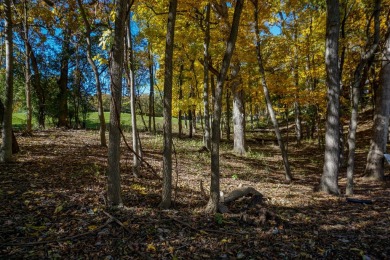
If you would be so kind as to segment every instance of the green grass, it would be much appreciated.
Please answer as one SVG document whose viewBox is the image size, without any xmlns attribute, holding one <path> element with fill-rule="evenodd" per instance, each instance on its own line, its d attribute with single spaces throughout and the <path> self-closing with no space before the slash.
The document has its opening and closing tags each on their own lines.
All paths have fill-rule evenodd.
<svg viewBox="0 0 390 260">
<path fill-rule="evenodd" d="M 23 130 L 26 126 L 26 113 L 13 113 L 13 128 L 17 130 Z M 99 129 L 99 120 L 97 112 L 88 113 L 86 120 L 86 128 L 89 129 L 95 130 Z M 128 130 L 131 128 L 131 115 L 128 113 L 121 113 L 121 121 L 123 129 Z M 156 126 L 157 130 L 162 130 L 163 124 L 163 117 L 156 117 Z M 143 130 L 144 126 L 141 116 L 137 114 L 137 121 L 138 129 Z M 50 118 L 46 118 L 46 123 L 47 127 L 54 127 L 55 125 L 52 121 L 56 122 Z M 106 124 L 109 125 L 109 120 L 110 112 L 104 112 L 105 120 Z M 175 129 L 178 121 L 176 117 L 172 119 L 172 123 Z M 38 128 L 37 120 L 33 117 L 33 128 Z M 145 123 L 148 125 L 148 117 L 144 116 Z"/>
</svg>

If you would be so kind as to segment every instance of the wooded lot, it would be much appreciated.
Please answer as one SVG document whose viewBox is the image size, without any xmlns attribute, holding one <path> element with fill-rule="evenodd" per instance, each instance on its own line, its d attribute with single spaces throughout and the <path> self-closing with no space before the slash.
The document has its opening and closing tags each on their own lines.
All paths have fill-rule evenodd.
<svg viewBox="0 0 390 260">
<path fill-rule="evenodd" d="M 388 239 L 390 232 L 390 189 L 387 147 L 389 142 L 390 86 L 390 0 L 263 1 L 255 0 L 160 1 L 126 0 L 109 1 L 97 0 L 1 0 L 0 12 L 0 258 L 195 259 L 343 258 L 384 259 L 390 257 Z"/>
</svg>

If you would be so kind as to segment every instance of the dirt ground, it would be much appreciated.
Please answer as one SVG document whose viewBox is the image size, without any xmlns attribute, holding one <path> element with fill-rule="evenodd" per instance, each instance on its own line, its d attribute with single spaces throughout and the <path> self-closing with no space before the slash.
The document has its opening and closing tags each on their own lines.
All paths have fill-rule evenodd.
<svg viewBox="0 0 390 260">
<path fill-rule="evenodd" d="M 161 182 L 146 166 L 142 167 L 143 178 L 134 178 L 131 173 L 132 156 L 123 145 L 122 170 L 122 194 L 125 208 L 113 210 L 106 206 L 106 183 L 107 149 L 98 145 L 98 132 L 81 130 L 62 130 L 54 129 L 34 132 L 32 137 L 17 136 L 21 151 L 15 158 L 14 162 L 0 165 L 0 259 L 34 259 L 188 259 L 275 259 L 294 258 L 334 259 L 390 259 L 390 178 L 381 184 L 362 179 L 369 143 L 370 125 L 367 121 L 359 126 L 355 194 L 351 198 L 367 200 L 373 203 L 349 203 L 344 196 L 332 196 L 313 192 L 313 188 L 319 181 L 322 172 L 323 150 L 315 141 L 305 140 L 299 147 L 290 140 L 288 150 L 294 181 L 289 184 L 285 183 L 282 160 L 277 146 L 272 142 L 260 142 L 257 133 L 248 136 L 248 155 L 241 157 L 232 153 L 232 143 L 226 141 L 221 144 L 221 189 L 225 194 L 239 186 L 250 186 L 262 193 L 264 199 L 259 203 L 255 203 L 252 197 L 246 197 L 228 204 L 229 213 L 207 216 L 203 211 L 207 202 L 201 191 L 200 184 L 201 180 L 207 192 L 210 179 L 210 157 L 208 153 L 198 151 L 202 145 L 200 137 L 175 139 L 174 184 L 174 207 L 169 210 L 158 210 L 161 191 Z M 162 168 L 162 136 L 142 133 L 141 137 L 145 158 L 160 175 Z M 343 194 L 345 189 L 345 167 L 342 167 L 339 184 Z M 386 172 L 388 178 L 390 166 L 386 166 Z"/>
</svg>

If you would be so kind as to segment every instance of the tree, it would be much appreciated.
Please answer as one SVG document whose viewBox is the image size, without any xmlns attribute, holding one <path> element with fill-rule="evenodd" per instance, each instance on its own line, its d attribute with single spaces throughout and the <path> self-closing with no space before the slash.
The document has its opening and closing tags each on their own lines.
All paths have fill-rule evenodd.
<svg viewBox="0 0 390 260">
<path fill-rule="evenodd" d="M 96 89 L 97 93 L 98 109 L 98 114 L 100 125 L 100 142 L 101 146 L 107 146 L 106 141 L 106 126 L 103 107 L 102 93 L 100 79 L 98 69 L 93 59 L 92 50 L 92 41 L 91 37 L 92 29 L 89 22 L 84 8 L 81 0 L 77 0 L 80 10 L 81 15 L 84 22 L 85 28 L 85 34 L 87 45 L 87 58 L 90 65 L 93 71 L 95 78 Z"/>
<path fill-rule="evenodd" d="M 318 191 L 323 191 L 327 193 L 339 195 L 338 180 L 340 153 L 339 139 L 340 110 L 339 112 L 340 104 L 339 98 L 340 92 L 340 80 L 338 52 L 339 46 L 340 17 L 339 0 L 327 0 L 326 47 L 325 55 L 326 73 L 326 83 L 328 90 L 328 99 L 326 125 L 325 142 L 325 151 L 323 172 L 320 183 L 318 187 Z"/>
<path fill-rule="evenodd" d="M 352 104 L 349 127 L 348 136 L 348 157 L 347 176 L 346 195 L 353 195 L 353 188 L 354 184 L 353 179 L 355 168 L 355 160 L 356 138 L 357 123 L 358 115 L 358 111 L 362 89 L 367 79 L 367 75 L 370 68 L 372 64 L 379 45 L 380 23 L 380 18 L 379 20 L 380 12 L 381 0 L 375 0 L 374 17 L 374 34 L 372 38 L 372 43 L 369 38 L 367 41 L 366 48 L 367 50 L 361 58 L 354 72 L 352 86 Z M 367 26 L 371 26 L 369 22 Z"/>
<path fill-rule="evenodd" d="M 220 195 L 220 188 L 219 155 L 220 133 L 220 127 L 222 108 L 222 104 L 223 88 L 235 46 L 237 38 L 240 19 L 244 3 L 244 0 L 238 0 L 235 7 L 231 29 L 229 36 L 226 43 L 226 48 L 219 73 L 217 79 L 217 84 L 214 93 L 215 97 L 214 104 L 212 128 L 211 149 L 211 174 L 210 197 L 205 210 L 208 213 L 216 213 L 218 210 Z"/>
<path fill-rule="evenodd" d="M 386 148 L 388 137 L 388 133 L 390 109 L 390 22 L 388 19 L 387 24 L 387 30 L 385 42 L 382 53 L 382 67 L 381 69 L 378 88 L 375 94 L 375 111 L 373 129 L 373 135 L 371 141 L 370 150 L 368 154 L 366 167 L 364 175 L 367 178 L 380 181 L 384 181 L 384 155 L 386 152 Z"/>
<path fill-rule="evenodd" d="M 28 43 L 29 35 L 28 9 L 27 0 L 24 0 L 23 4 L 24 8 L 23 22 L 24 28 L 24 35 L 23 40 L 24 38 L 25 52 L 25 91 L 26 95 L 27 121 L 26 132 L 30 134 L 31 134 L 32 128 L 32 113 L 31 92 L 31 78 L 30 59 L 30 55 L 31 51 L 30 47 Z"/>
<path fill-rule="evenodd" d="M 173 69 L 173 58 L 174 40 L 175 28 L 177 5 L 177 0 L 170 0 L 169 4 L 169 8 L 167 30 L 166 38 L 165 57 L 164 89 L 164 106 L 163 110 L 164 122 L 164 140 L 163 163 L 163 179 L 162 200 L 159 205 L 159 207 L 164 208 L 168 208 L 171 206 L 172 188 L 172 91 Z"/>
<path fill-rule="evenodd" d="M 60 76 L 57 82 L 59 90 L 58 99 L 58 118 L 57 127 L 69 127 L 68 112 L 68 85 L 69 75 L 68 77 L 69 70 L 70 48 L 71 29 L 68 27 L 63 32 L 64 36 L 62 49 L 61 56 L 61 63 Z"/>
<path fill-rule="evenodd" d="M 11 2 L 10 0 L 4 0 L 5 26 L 5 34 L 6 56 L 6 68 L 5 89 L 5 93 L 4 110 L 2 124 L 2 145 L 0 149 L 0 162 L 9 162 L 12 158 L 12 119 L 13 97 L 13 30 Z"/>
<path fill-rule="evenodd" d="M 109 144 L 108 145 L 108 167 L 107 171 L 108 179 L 108 197 L 109 203 L 113 206 L 123 206 L 121 195 L 120 174 L 120 143 L 121 139 L 120 118 L 121 108 L 122 86 L 122 80 L 124 49 L 124 43 L 126 19 L 126 14 L 127 0 L 120 0 L 116 2 L 115 9 L 115 15 L 114 30 L 113 43 L 111 50 L 110 78 L 111 80 L 110 84 L 111 92 L 110 117 Z"/>
<path fill-rule="evenodd" d="M 204 127 L 204 133 L 203 142 L 205 147 L 209 150 L 211 149 L 210 127 L 209 94 L 209 57 L 210 34 L 210 3 L 208 3 L 205 8 L 206 13 L 205 22 L 204 48 L 204 85 L 203 96 L 204 118 L 205 122 Z"/>
<path fill-rule="evenodd" d="M 130 22 L 131 20 L 129 16 L 127 23 L 128 25 L 126 29 L 126 46 L 127 54 L 125 59 L 126 63 L 126 72 L 128 84 L 130 95 L 130 100 L 132 128 L 132 133 L 133 149 L 134 153 L 133 158 L 133 175 L 139 178 L 139 170 L 141 162 L 139 159 L 141 155 L 141 152 L 138 137 L 137 123 L 136 116 L 137 118 L 135 104 L 136 100 L 135 77 L 135 66 L 134 53 L 133 42 L 131 32 L 131 26 Z"/>
<path fill-rule="evenodd" d="M 259 21 L 259 9 L 258 0 L 252 0 L 254 7 L 254 19 L 256 44 L 257 62 L 258 60 L 259 71 L 262 78 L 262 82 L 263 90 L 266 101 L 267 106 L 267 110 L 274 126 L 275 135 L 276 135 L 283 159 L 285 171 L 285 177 L 286 181 L 291 182 L 292 178 L 291 172 L 288 160 L 288 156 L 284 144 L 279 128 L 275 113 L 273 108 L 269 92 L 265 75 L 265 71 L 263 63 L 263 59 L 261 49 L 260 33 L 258 19 Z"/>
</svg>

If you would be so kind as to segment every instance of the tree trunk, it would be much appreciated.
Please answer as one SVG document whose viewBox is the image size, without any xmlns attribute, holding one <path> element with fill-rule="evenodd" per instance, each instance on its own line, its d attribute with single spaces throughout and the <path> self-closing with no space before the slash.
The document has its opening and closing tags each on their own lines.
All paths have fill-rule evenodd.
<svg viewBox="0 0 390 260">
<path fill-rule="evenodd" d="M 108 147 L 108 169 L 107 173 L 108 177 L 108 199 L 111 206 L 122 206 L 120 172 L 120 143 L 121 139 L 120 118 L 121 108 L 122 86 L 122 82 L 124 43 L 127 0 L 118 0 L 115 10 L 114 40 L 111 52 L 110 77 L 111 79 L 110 85 L 111 91 L 110 118 L 109 140 Z"/>
<path fill-rule="evenodd" d="M 339 61 L 338 57 L 339 41 L 340 17 L 339 4 L 339 0 L 327 0 L 326 50 L 325 52 L 326 74 L 327 74 L 326 83 L 328 90 L 328 97 L 327 114 L 325 140 L 325 151 L 323 172 L 318 190 L 337 195 L 339 194 L 338 181 L 340 154 L 340 148 L 339 144 L 340 138 L 340 131 L 339 127 L 340 121 L 339 103 L 340 87 Z"/>
<path fill-rule="evenodd" d="M 30 52 L 30 57 L 32 68 L 34 72 L 34 74 L 32 77 L 32 86 L 35 91 L 36 94 L 38 99 L 38 122 L 39 128 L 45 129 L 45 92 L 43 88 L 42 88 L 40 72 L 39 70 L 38 63 L 30 43 L 28 41 L 27 44 L 29 46 Z"/>
<path fill-rule="evenodd" d="M 227 87 L 225 96 L 226 98 L 225 102 L 226 104 L 226 114 L 225 118 L 226 120 L 225 125 L 226 139 L 228 140 L 232 139 L 229 137 L 231 136 L 230 125 L 231 112 L 230 109 L 230 88 L 229 90 Z M 221 135 L 222 137 L 222 132 Z"/>
<path fill-rule="evenodd" d="M 6 66 L 5 89 L 5 93 L 4 110 L 2 124 L 2 145 L 0 149 L 0 162 L 7 162 L 11 161 L 12 157 L 12 119 L 13 97 L 13 31 L 12 33 L 13 27 L 12 19 L 11 0 L 4 0 L 5 27 L 5 34 L 6 56 Z"/>
<path fill-rule="evenodd" d="M 173 69 L 173 60 L 174 40 L 175 24 L 176 20 L 177 0 L 170 0 L 169 9 L 167 31 L 166 39 L 165 62 L 164 85 L 164 104 L 163 108 L 164 124 L 164 140 L 163 163 L 163 179 L 162 196 L 162 200 L 158 206 L 165 209 L 171 207 L 172 193 L 172 91 Z"/>
<path fill-rule="evenodd" d="M 380 181 L 384 181 L 384 155 L 386 152 L 386 148 L 388 137 L 389 118 L 390 110 L 390 38 L 390 23 L 388 20 L 388 25 L 385 43 L 382 56 L 382 68 L 380 74 L 380 80 L 378 88 L 375 95 L 375 111 L 373 129 L 373 133 L 370 148 L 367 159 L 366 169 L 364 174 L 366 178 Z"/>
<path fill-rule="evenodd" d="M 31 134 L 32 128 L 32 113 L 31 92 L 31 77 L 30 60 L 30 56 L 31 50 L 28 43 L 29 37 L 28 11 L 27 1 L 25 0 L 24 1 L 24 36 L 25 54 L 25 92 L 26 96 L 27 120 L 26 132 L 30 134 Z"/>
<path fill-rule="evenodd" d="M 69 128 L 68 113 L 68 103 L 67 105 L 68 97 L 68 86 L 67 88 L 68 82 L 69 63 L 70 55 L 70 41 L 71 31 L 68 27 L 63 33 L 64 33 L 63 45 L 62 49 L 60 77 L 57 82 L 59 88 L 58 101 L 58 118 L 57 127 L 64 127 Z"/>
<path fill-rule="evenodd" d="M 181 101 L 183 98 L 183 92 L 182 88 L 183 82 L 183 75 L 184 65 L 182 62 L 180 66 L 179 77 L 179 106 L 178 123 L 178 134 L 179 138 L 181 138 L 183 134 L 182 118 L 183 114 L 181 105 Z"/>
<path fill-rule="evenodd" d="M 219 169 L 219 155 L 220 133 L 220 127 L 222 103 L 223 90 L 223 86 L 226 78 L 227 73 L 233 53 L 238 33 L 238 29 L 240 20 L 241 13 L 243 8 L 244 0 L 240 0 L 236 2 L 236 3 L 231 30 L 227 43 L 225 53 L 223 58 L 222 63 L 221 69 L 217 79 L 217 85 L 215 89 L 215 100 L 214 104 L 212 128 L 211 148 L 211 175 L 210 194 L 210 198 L 206 207 L 206 213 L 216 213 L 218 209 L 220 194 L 220 183 L 219 179 L 220 174 Z"/>
<path fill-rule="evenodd" d="M 87 58 L 90 65 L 92 69 L 94 74 L 97 93 L 96 92 L 98 104 L 98 114 L 100 126 L 99 135 L 100 133 L 100 145 L 103 146 L 107 146 L 106 138 L 105 134 L 106 130 L 106 126 L 104 114 L 102 95 L 102 93 L 99 75 L 98 69 L 94 61 L 93 60 L 92 50 L 91 33 L 91 29 L 90 24 L 85 13 L 81 0 L 77 0 L 81 11 L 82 19 L 83 19 L 86 30 L 85 34 L 86 38 L 87 46 Z"/>
<path fill-rule="evenodd" d="M 258 64 L 259 68 L 260 74 L 262 78 L 263 91 L 265 96 L 267 107 L 268 112 L 272 122 L 274 126 L 275 135 L 276 135 L 281 152 L 283 159 L 284 166 L 285 172 L 285 178 L 287 182 L 292 181 L 292 177 L 287 154 L 281 134 L 279 128 L 272 104 L 265 76 L 265 72 L 263 62 L 261 51 L 260 32 L 258 22 L 259 7 L 258 6 L 258 0 L 251 0 L 254 5 L 255 9 L 254 13 L 255 21 L 256 46 Z"/>
<path fill-rule="evenodd" d="M 234 146 L 233 151 L 240 155 L 245 155 L 246 151 L 245 144 L 245 112 L 244 95 L 244 91 L 241 85 L 242 85 L 241 78 L 238 77 L 240 65 L 238 61 L 231 66 L 232 74 L 232 78 L 236 79 L 231 83 L 231 87 L 233 94 L 233 118 L 234 136 L 233 138 L 234 142 Z"/>
<path fill-rule="evenodd" d="M 149 113 L 148 130 L 154 133 L 156 132 L 155 116 L 154 105 L 154 76 L 153 65 L 154 63 L 152 54 L 151 49 L 151 44 L 152 43 L 148 42 L 148 47 L 149 75 L 149 85 L 150 83 L 149 90 Z"/>
<path fill-rule="evenodd" d="M 205 25 L 204 48 L 204 86 L 203 95 L 204 117 L 204 130 L 203 143 L 205 147 L 209 150 L 211 149 L 211 145 L 210 122 L 209 99 L 209 55 L 210 33 L 210 2 L 205 8 L 206 14 Z"/>
<path fill-rule="evenodd" d="M 128 63 L 126 67 L 128 78 L 128 85 L 130 92 L 131 119 L 132 121 L 132 130 L 133 152 L 134 150 L 133 159 L 133 174 L 135 177 L 139 177 L 139 171 L 141 163 L 139 159 L 141 155 L 140 147 L 138 140 L 138 135 L 135 104 L 136 100 L 135 95 L 136 95 L 135 84 L 135 77 L 134 79 L 135 72 L 133 46 L 132 40 L 131 31 L 130 17 L 128 17 L 128 22 L 126 38 L 127 38 L 128 58 Z M 130 64 L 130 69 L 129 67 Z"/>
</svg>

